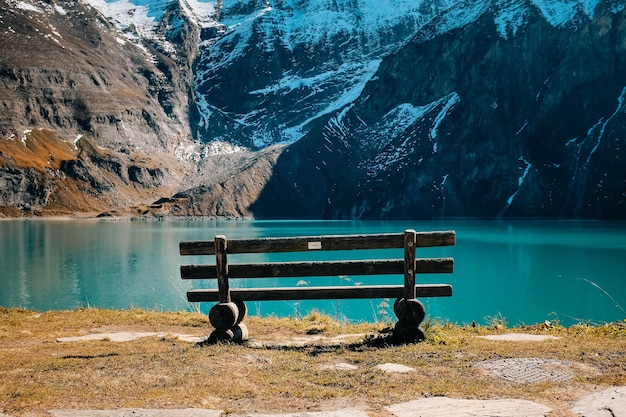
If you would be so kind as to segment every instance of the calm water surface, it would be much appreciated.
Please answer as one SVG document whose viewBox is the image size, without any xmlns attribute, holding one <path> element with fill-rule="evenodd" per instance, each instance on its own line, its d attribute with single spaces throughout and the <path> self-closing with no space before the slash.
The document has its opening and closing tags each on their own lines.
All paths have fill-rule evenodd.
<svg viewBox="0 0 626 417">
<path fill-rule="evenodd" d="M 186 240 L 212 240 L 215 234 L 224 234 L 229 238 L 398 232 L 410 227 L 419 231 L 456 230 L 458 244 L 453 247 L 419 249 L 417 257 L 450 256 L 455 258 L 455 272 L 451 274 L 418 276 L 418 282 L 450 283 L 453 287 L 454 297 L 423 299 L 429 317 L 460 323 L 486 323 L 500 315 L 511 325 L 557 320 L 568 326 L 581 321 L 597 323 L 626 319 L 626 222 L 474 221 L 401 222 L 319 221 L 179 221 L 147 222 L 76 220 L 0 220 L 0 306 L 47 310 L 70 309 L 81 307 L 122 308 L 137 307 L 161 310 L 185 310 L 198 308 L 186 302 L 185 294 L 188 289 L 216 286 L 212 281 L 182 281 L 179 277 L 179 265 L 193 263 L 212 263 L 212 257 L 181 257 L 178 253 L 178 242 Z M 316 309 L 338 318 L 356 321 L 375 321 L 394 315 L 386 300 L 336 300 L 338 301 L 266 302 L 248 304 L 250 315 L 297 316 Z M 326 284 L 353 285 L 385 282 L 375 277 L 334 277 L 326 279 Z M 296 255 L 254 255 L 253 259 L 231 255 L 229 262 L 287 259 Z M 315 282 L 286 279 L 279 282 L 288 285 L 319 285 Z M 276 281 L 248 280 L 246 285 L 271 286 Z M 373 257 L 402 257 L 402 253 L 380 252 Z M 401 283 L 402 277 L 389 277 L 395 282 Z M 201 305 L 202 311 L 208 311 L 211 305 Z"/>
</svg>

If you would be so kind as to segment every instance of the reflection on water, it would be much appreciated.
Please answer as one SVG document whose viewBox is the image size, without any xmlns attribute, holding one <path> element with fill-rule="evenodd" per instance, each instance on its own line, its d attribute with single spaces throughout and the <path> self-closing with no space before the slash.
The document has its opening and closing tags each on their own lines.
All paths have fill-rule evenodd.
<svg viewBox="0 0 626 417">
<path fill-rule="evenodd" d="M 215 286 L 211 281 L 182 281 L 179 277 L 179 265 L 193 263 L 212 263 L 211 257 L 182 257 L 178 255 L 178 242 L 189 240 L 212 240 L 216 234 L 225 234 L 228 238 L 396 232 L 409 228 L 420 230 L 457 230 L 457 245 L 453 247 L 419 249 L 417 257 L 450 256 L 455 258 L 455 272 L 450 275 L 427 275 L 418 277 L 418 281 L 450 283 L 454 289 L 454 297 L 423 299 L 429 316 L 458 323 L 484 322 L 501 314 L 510 324 L 529 323 L 557 320 L 567 325 L 582 321 L 600 322 L 626 319 L 626 223 L 596 222 L 513 222 L 453 221 L 420 222 L 398 221 L 177 221 L 149 222 L 74 220 L 0 220 L 0 305 L 10 307 L 18 306 L 37 310 L 70 309 L 83 306 L 110 308 L 140 307 L 161 310 L 195 309 L 184 298 L 188 289 Z M 299 316 L 316 308 L 338 318 L 366 321 L 381 319 L 393 313 L 386 300 L 338 300 L 332 301 L 274 302 L 253 303 L 249 308 L 250 314 Z M 376 277 L 329 277 L 324 284 L 349 285 L 380 283 Z M 229 257 L 230 262 L 270 259 L 295 259 L 297 254 L 274 255 L 242 255 Z M 280 285 L 318 285 L 309 279 L 281 279 Z M 269 286 L 277 284 L 276 280 L 247 280 L 243 285 Z M 381 252 L 376 257 L 402 257 L 402 254 Z M 338 257 L 342 254 L 334 253 L 328 256 Z M 208 312 L 210 304 L 201 308 Z"/>
</svg>

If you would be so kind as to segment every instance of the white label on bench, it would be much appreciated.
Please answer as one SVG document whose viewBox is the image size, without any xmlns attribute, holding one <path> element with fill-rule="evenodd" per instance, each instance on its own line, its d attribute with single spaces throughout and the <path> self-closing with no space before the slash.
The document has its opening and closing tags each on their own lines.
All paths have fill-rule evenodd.
<svg viewBox="0 0 626 417">
<path fill-rule="evenodd" d="M 322 245 L 321 241 L 316 241 L 312 242 L 308 242 L 308 249 L 311 250 L 318 250 L 322 249 Z"/>
</svg>

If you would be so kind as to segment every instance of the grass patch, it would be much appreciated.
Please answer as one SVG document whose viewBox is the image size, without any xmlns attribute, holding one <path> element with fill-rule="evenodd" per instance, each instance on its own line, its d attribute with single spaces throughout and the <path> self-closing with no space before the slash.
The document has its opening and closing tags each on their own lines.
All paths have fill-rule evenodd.
<svg viewBox="0 0 626 417">
<path fill-rule="evenodd" d="M 553 408 L 553 416 L 567 415 L 572 402 L 584 395 L 607 387 L 626 385 L 626 322 L 596 326 L 582 325 L 567 328 L 545 324 L 503 329 L 503 319 L 491 326 L 462 326 L 429 322 L 424 324 L 427 339 L 423 343 L 399 346 L 375 347 L 364 341 L 328 345 L 321 342 L 312 342 L 303 346 L 289 344 L 293 339 L 331 337 L 348 334 L 367 334 L 373 337 L 385 330 L 385 324 L 345 324 L 315 313 L 301 319 L 245 318 L 252 340 L 277 341 L 272 347 L 221 344 L 199 348 L 177 339 L 175 334 L 208 335 L 211 329 L 206 315 L 187 312 L 155 312 L 137 309 L 123 310 L 82 309 L 73 311 L 40 312 L 0 308 L 0 412 L 15 415 L 44 416 L 49 409 L 108 409 L 126 407 L 162 408 L 211 408 L 239 414 L 257 412 L 293 412 L 351 406 L 363 409 L 372 415 L 388 416 L 385 406 L 426 396 L 446 396 L 477 399 L 516 398 L 532 400 Z M 529 357 L 570 361 L 581 365 L 573 380 L 566 383 L 547 382 L 522 384 L 499 380 L 480 371 L 475 365 L 483 360 Z M 167 335 L 120 343 L 108 340 L 58 343 L 56 338 L 112 331 L 151 331 Z M 540 342 L 499 342 L 476 337 L 505 332 L 519 332 L 555 336 L 559 338 Z M 411 367 L 416 371 L 406 374 L 388 374 L 377 369 L 375 365 L 392 362 Z M 351 371 L 327 369 L 338 362 L 357 366 Z M 584 372 L 592 368 L 598 372 Z"/>
</svg>

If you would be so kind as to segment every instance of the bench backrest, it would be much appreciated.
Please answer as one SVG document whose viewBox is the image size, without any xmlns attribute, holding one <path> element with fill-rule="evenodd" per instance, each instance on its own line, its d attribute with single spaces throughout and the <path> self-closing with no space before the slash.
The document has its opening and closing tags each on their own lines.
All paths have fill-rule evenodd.
<svg viewBox="0 0 626 417">
<path fill-rule="evenodd" d="M 449 273 L 453 271 L 453 258 L 416 258 L 416 247 L 450 246 L 455 244 L 455 231 L 419 232 L 407 230 L 403 233 L 355 235 L 333 235 L 310 237 L 265 238 L 228 240 L 222 235 L 216 236 L 214 241 L 181 242 L 179 248 L 181 255 L 215 255 L 215 264 L 203 265 L 181 265 L 181 278 L 186 279 L 218 279 L 218 290 L 196 290 L 188 292 L 188 301 L 218 301 L 226 304 L 232 301 L 319 299 L 403 297 L 412 300 L 419 296 L 442 296 L 451 295 L 451 287 L 447 285 L 416 286 L 414 274 L 427 273 Z M 238 289 L 231 291 L 229 279 L 239 278 L 295 277 L 364 275 L 400 274 L 404 275 L 403 286 L 310 287 Z M 228 264 L 227 254 L 328 251 L 349 250 L 387 249 L 404 249 L 404 258 L 376 260 L 342 260 L 287 262 L 244 263 Z"/>
</svg>

